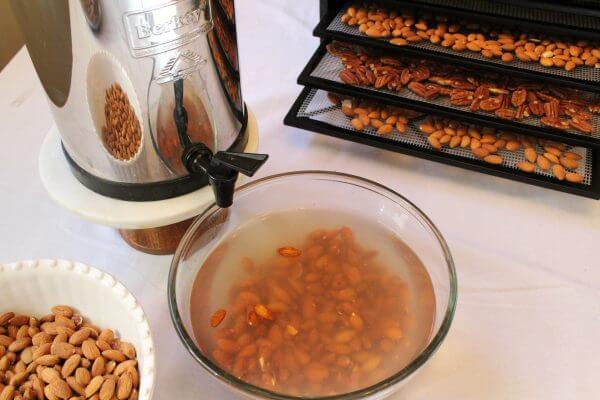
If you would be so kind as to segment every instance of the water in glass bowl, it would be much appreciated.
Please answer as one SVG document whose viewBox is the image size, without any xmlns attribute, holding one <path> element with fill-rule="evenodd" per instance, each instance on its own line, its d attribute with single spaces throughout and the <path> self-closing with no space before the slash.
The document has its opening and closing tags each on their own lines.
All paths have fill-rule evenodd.
<svg viewBox="0 0 600 400">
<path fill-rule="evenodd" d="M 211 252 L 197 274 L 191 294 L 191 317 L 195 338 L 203 352 L 225 371 L 251 384 L 282 394 L 314 397 L 346 393 L 373 385 L 398 372 L 412 361 L 426 346 L 430 337 L 435 315 L 435 296 L 432 283 L 425 267 L 414 252 L 398 237 L 379 223 L 336 211 L 303 209 L 270 214 L 255 219 L 236 230 Z"/>
</svg>

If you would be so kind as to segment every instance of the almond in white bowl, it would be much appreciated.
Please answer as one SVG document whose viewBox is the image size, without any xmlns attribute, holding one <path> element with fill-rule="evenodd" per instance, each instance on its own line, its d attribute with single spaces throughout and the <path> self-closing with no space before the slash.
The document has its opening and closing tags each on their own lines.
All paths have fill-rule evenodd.
<svg viewBox="0 0 600 400">
<path fill-rule="evenodd" d="M 92 398 L 106 400 L 151 400 L 155 377 L 155 356 L 150 328 L 142 308 L 130 292 L 110 275 L 95 268 L 81 263 L 59 260 L 39 260 L 0 265 L 0 400 L 10 400 L 17 398 L 44 398 L 51 399 Z"/>
</svg>

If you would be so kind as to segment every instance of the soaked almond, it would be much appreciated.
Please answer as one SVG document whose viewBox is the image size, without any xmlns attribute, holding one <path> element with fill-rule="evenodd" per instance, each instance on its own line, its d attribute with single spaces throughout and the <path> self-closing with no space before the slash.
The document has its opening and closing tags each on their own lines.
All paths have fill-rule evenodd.
<svg viewBox="0 0 600 400">
<path fill-rule="evenodd" d="M 301 251 L 300 250 L 290 246 L 285 246 L 278 249 L 278 253 L 282 256 L 287 257 L 297 257 L 301 255 Z"/>
<path fill-rule="evenodd" d="M 224 319 L 226 315 L 226 310 L 222 309 L 216 311 L 211 317 L 210 323 L 211 327 L 215 328 L 219 326 L 222 322 Z"/>
</svg>

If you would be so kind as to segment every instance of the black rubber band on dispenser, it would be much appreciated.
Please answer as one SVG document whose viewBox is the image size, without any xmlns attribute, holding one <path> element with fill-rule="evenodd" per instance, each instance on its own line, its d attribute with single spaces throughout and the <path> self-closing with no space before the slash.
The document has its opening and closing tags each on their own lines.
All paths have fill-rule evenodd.
<svg viewBox="0 0 600 400">
<path fill-rule="evenodd" d="M 164 200 L 184 195 L 209 185 L 207 176 L 187 176 L 171 180 L 144 184 L 117 182 L 104 179 L 90 173 L 84 169 L 71 158 L 61 141 L 62 148 L 66 159 L 76 179 L 89 189 L 101 195 L 121 200 L 139 202 Z M 248 120 L 248 111 L 244 116 L 243 123 L 237 138 L 228 150 L 240 152 L 244 150 L 248 142 L 249 133 L 247 132 Z"/>
</svg>

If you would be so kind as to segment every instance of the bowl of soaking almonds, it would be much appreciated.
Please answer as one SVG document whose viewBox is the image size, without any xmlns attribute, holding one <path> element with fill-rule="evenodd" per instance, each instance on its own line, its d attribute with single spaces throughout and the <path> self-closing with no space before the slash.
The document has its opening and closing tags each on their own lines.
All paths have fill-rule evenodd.
<svg viewBox="0 0 600 400">
<path fill-rule="evenodd" d="M 430 360 L 448 333 L 456 307 L 457 283 L 453 260 L 444 238 L 428 217 L 407 199 L 380 184 L 355 176 L 325 171 L 301 171 L 277 175 L 250 182 L 236 191 L 234 204 L 229 210 L 211 206 L 196 220 L 183 238 L 172 262 L 168 286 L 168 299 L 172 320 L 183 344 L 198 363 L 232 390 L 253 398 L 282 399 L 378 399 L 392 394 Z"/>
</svg>

